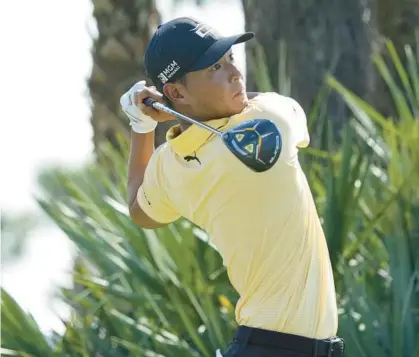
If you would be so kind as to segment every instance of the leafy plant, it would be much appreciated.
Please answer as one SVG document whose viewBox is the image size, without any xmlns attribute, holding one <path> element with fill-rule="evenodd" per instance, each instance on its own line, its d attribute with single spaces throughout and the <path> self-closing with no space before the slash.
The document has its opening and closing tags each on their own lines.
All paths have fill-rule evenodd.
<svg viewBox="0 0 419 357">
<path fill-rule="evenodd" d="M 230 286 L 218 252 L 208 244 L 206 235 L 187 221 L 181 220 L 164 229 L 142 230 L 135 226 L 129 217 L 124 198 L 126 177 L 122 174 L 112 180 L 107 169 L 97 165 L 89 169 L 79 177 L 57 172 L 56 178 L 67 193 L 57 200 L 48 198 L 48 194 L 39 200 L 40 205 L 79 248 L 83 258 L 73 278 L 78 289 L 63 291 L 63 297 L 75 310 L 75 319 L 68 330 L 71 343 L 64 344 L 70 349 L 78 348 L 78 353 L 89 346 L 97 348 L 94 338 L 104 346 L 101 354 L 114 356 L 118 353 L 146 354 L 152 351 L 166 356 L 175 355 L 212 355 L 216 348 L 224 347 L 232 335 L 232 301 L 236 298 Z M 125 158 L 108 149 L 107 163 L 121 173 L 125 172 Z M 90 336 L 88 340 L 74 339 L 74 336 Z"/>
</svg>

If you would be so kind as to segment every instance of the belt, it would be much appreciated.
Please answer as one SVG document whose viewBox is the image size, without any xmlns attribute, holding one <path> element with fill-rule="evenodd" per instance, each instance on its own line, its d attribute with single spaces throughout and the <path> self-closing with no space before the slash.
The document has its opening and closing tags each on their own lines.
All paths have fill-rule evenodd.
<svg viewBox="0 0 419 357">
<path fill-rule="evenodd" d="M 288 350 L 308 355 L 309 356 L 342 357 L 344 349 L 344 340 L 338 337 L 336 337 L 325 339 L 314 339 L 301 336 L 266 330 L 244 326 L 239 326 L 235 335 L 235 339 L 239 344 L 260 345 L 268 347 L 274 347 L 279 349 Z"/>
</svg>

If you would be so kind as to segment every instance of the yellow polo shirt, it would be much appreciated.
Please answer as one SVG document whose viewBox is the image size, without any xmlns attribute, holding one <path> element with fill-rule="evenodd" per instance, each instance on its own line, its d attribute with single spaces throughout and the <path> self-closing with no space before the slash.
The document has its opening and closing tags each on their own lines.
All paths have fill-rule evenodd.
<svg viewBox="0 0 419 357">
<path fill-rule="evenodd" d="M 182 215 L 205 230 L 223 258 L 231 283 L 240 295 L 236 308 L 236 319 L 239 324 L 314 338 L 326 338 L 336 335 L 338 318 L 333 277 L 327 245 L 308 183 L 298 161 L 298 147 L 306 147 L 309 143 L 305 113 L 297 102 L 290 98 L 274 93 L 263 93 L 252 99 L 243 112 L 234 116 L 205 122 L 222 131 L 232 127 L 243 121 L 258 118 L 270 119 L 278 125 L 282 134 L 283 146 L 280 157 L 274 167 L 264 173 L 255 173 L 233 156 L 218 137 L 194 124 L 181 134 L 178 126 L 172 127 L 167 136 L 167 142 L 158 148 L 152 157 L 147 168 L 143 184 L 140 188 L 137 196 L 140 206 L 153 220 L 163 223 L 173 222 Z"/>
</svg>

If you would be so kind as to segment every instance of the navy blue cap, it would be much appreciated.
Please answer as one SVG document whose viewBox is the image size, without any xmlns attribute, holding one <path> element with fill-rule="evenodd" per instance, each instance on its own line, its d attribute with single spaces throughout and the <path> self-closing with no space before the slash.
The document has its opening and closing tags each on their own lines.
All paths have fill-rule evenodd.
<svg viewBox="0 0 419 357">
<path fill-rule="evenodd" d="M 187 17 L 181 17 L 160 25 L 147 46 L 144 60 L 146 72 L 148 76 L 159 90 L 168 82 L 172 82 L 189 72 L 200 70 L 204 69 L 216 63 L 233 45 L 247 41 L 254 37 L 254 33 L 249 32 L 227 37 L 222 37 L 211 27 L 194 19 Z"/>
</svg>

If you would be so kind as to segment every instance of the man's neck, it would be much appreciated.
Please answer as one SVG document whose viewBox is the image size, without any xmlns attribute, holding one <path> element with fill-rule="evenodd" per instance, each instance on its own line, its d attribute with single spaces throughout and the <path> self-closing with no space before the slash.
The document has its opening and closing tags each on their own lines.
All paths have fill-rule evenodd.
<svg viewBox="0 0 419 357">
<path fill-rule="evenodd" d="M 185 109 L 181 109 L 183 110 L 176 110 L 179 112 L 188 117 L 200 122 L 204 122 L 216 119 L 221 119 L 218 117 L 211 117 L 199 115 L 192 113 Z M 189 128 L 189 127 L 193 124 L 184 120 L 178 119 L 178 122 L 180 126 L 182 132 Z"/>
<path fill-rule="evenodd" d="M 178 108 L 180 109 L 176 110 L 184 115 L 201 122 L 209 121 L 210 120 L 220 119 L 223 117 L 206 117 L 194 114 L 189 112 L 188 108 Z M 180 127 L 182 132 L 189 128 L 189 127 L 193 124 L 184 120 L 178 120 Z M 247 92 L 248 99 L 250 100 L 260 94 L 259 92 Z"/>
<path fill-rule="evenodd" d="M 192 124 L 192 123 L 187 122 L 183 120 L 178 120 L 178 122 L 180 126 L 181 132 L 183 132 L 189 128 Z"/>
</svg>

